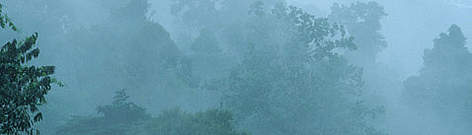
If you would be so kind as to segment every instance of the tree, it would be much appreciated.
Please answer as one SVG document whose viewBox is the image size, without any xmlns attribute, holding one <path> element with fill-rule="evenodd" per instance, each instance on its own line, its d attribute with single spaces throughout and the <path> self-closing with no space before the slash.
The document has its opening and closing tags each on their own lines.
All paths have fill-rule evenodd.
<svg viewBox="0 0 472 135">
<path fill-rule="evenodd" d="M 247 135 L 247 134 L 236 130 L 234 124 L 232 113 L 226 110 L 218 109 L 211 109 L 206 111 L 193 114 L 187 113 L 177 109 L 162 112 L 158 117 L 153 117 L 145 112 L 145 109 L 128 100 L 129 97 L 124 90 L 121 90 L 116 92 L 111 105 L 105 105 L 97 107 L 97 112 L 103 116 L 73 116 L 71 120 L 60 128 L 60 130 L 55 134 L 62 135 L 102 135 L 106 134 L 121 135 L 134 135 L 138 134 L 143 135 L 221 135 Z"/>
<path fill-rule="evenodd" d="M 418 76 L 409 77 L 404 83 L 407 94 L 404 95 L 410 100 L 418 105 L 428 105 L 422 107 L 432 107 L 439 111 L 444 109 L 436 107 L 454 107 L 441 105 L 448 102 L 456 102 L 454 105 L 465 104 L 468 98 L 461 96 L 467 96 L 469 92 L 472 92 L 472 88 L 469 84 L 472 78 L 472 70 L 468 67 L 472 65 L 472 55 L 465 46 L 466 39 L 461 30 L 457 25 L 452 25 L 449 29 L 447 33 L 441 33 L 438 38 L 434 40 L 434 45 L 432 49 L 426 49 L 424 53 L 424 66 L 421 70 Z"/>
<path fill-rule="evenodd" d="M 33 126 L 42 119 L 42 114 L 37 107 L 46 103 L 46 98 L 45 96 L 52 88 L 51 84 L 55 83 L 62 86 L 62 84 L 52 77 L 55 70 L 54 66 L 38 66 L 31 65 L 31 61 L 39 56 L 40 50 L 35 45 L 39 35 L 36 33 L 22 41 L 17 41 L 16 39 L 3 45 L 0 50 L 0 130 L 0 134 L 18 134 L 25 133 L 30 134 L 39 133 L 39 131 Z M 3 29 L 6 25 L 14 31 L 18 30 L 15 26 L 3 11 L 2 5 L 0 3 L 0 24 Z"/>
<path fill-rule="evenodd" d="M 191 77 L 190 63 L 180 51 L 170 36 L 169 32 L 160 24 L 148 18 L 149 4 L 148 0 L 92 0 L 74 1 L 52 0 L 14 0 L 9 2 L 8 16 L 15 16 L 15 24 L 21 28 L 23 33 L 29 30 L 40 31 L 41 38 L 41 62 L 60 63 L 65 70 L 58 72 L 62 80 L 66 81 L 71 91 L 67 92 L 55 92 L 48 95 L 48 100 L 53 101 L 41 109 L 49 112 L 43 112 L 45 118 L 39 125 L 43 134 L 54 134 L 57 127 L 61 125 L 63 121 L 68 119 L 70 114 L 86 113 L 94 109 L 95 103 L 89 99 L 103 99 L 102 95 L 112 92 L 117 88 L 125 87 L 130 89 L 129 93 L 135 95 L 137 102 L 143 101 L 160 100 L 155 102 L 143 102 L 147 105 L 158 108 L 173 107 L 182 100 L 186 100 L 189 98 L 175 98 L 189 91 L 188 85 Z M 10 33 L 0 33 L 0 40 L 15 35 Z M 157 112 L 161 109 L 150 108 Z M 75 12 L 84 8 L 90 9 Z M 86 99 L 89 102 L 81 102 Z"/>
<path fill-rule="evenodd" d="M 353 41 L 358 48 L 354 51 L 348 51 L 343 54 L 348 61 L 348 62 L 360 67 L 363 68 L 363 72 L 362 77 L 365 83 L 364 88 L 365 90 L 364 95 L 366 95 L 368 102 L 382 105 L 387 102 L 383 96 L 387 96 L 381 94 L 400 90 L 402 79 L 399 74 L 395 74 L 396 71 L 387 66 L 383 63 L 377 61 L 377 56 L 383 49 L 387 47 L 387 43 L 383 35 L 380 31 L 382 27 L 381 20 L 388 14 L 384 12 L 384 7 L 374 1 L 368 2 L 356 2 L 349 5 L 344 5 L 336 3 L 331 7 L 331 13 L 328 17 L 330 21 L 338 23 L 344 26 L 348 35 L 353 36 L 354 40 Z"/>
<path fill-rule="evenodd" d="M 348 36 L 342 26 L 330 23 L 327 18 L 316 17 L 296 7 L 278 4 L 270 12 L 254 14 L 251 21 L 246 22 L 244 42 L 249 45 L 241 63 L 233 69 L 229 77 L 224 81 L 222 88 L 226 91 L 223 98 L 224 106 L 234 112 L 236 119 L 240 125 L 255 134 L 271 134 L 276 135 L 295 134 L 299 135 L 324 134 L 339 135 L 343 134 L 360 135 L 375 135 L 383 133 L 368 123 L 378 115 L 381 115 L 381 108 L 370 108 L 360 97 L 363 84 L 362 79 L 362 69 L 348 64 L 346 60 L 339 52 L 352 50 L 356 48 L 352 37 Z M 256 11 L 267 11 L 262 8 Z"/>
<path fill-rule="evenodd" d="M 432 49 L 426 49 L 423 56 L 424 66 L 420 71 L 418 75 L 409 77 L 404 83 L 404 96 L 412 107 L 418 108 L 422 113 L 443 116 L 440 118 L 445 125 L 454 126 L 457 130 L 453 132 L 458 132 L 460 128 L 470 129 L 471 125 L 470 122 L 462 123 L 462 120 L 470 121 L 471 118 L 467 116 L 472 110 L 472 85 L 469 83 L 472 82 L 472 55 L 465 46 L 466 42 L 466 39 L 458 25 L 452 25 L 446 33 L 441 33 L 438 38 L 434 39 L 434 45 Z"/>
<path fill-rule="evenodd" d="M 204 29 L 215 33 L 216 37 L 220 40 L 222 45 L 226 45 L 225 40 L 238 40 L 236 39 L 224 39 L 229 37 L 225 34 L 226 29 L 244 22 L 248 17 L 248 13 L 250 8 L 252 3 L 261 3 L 266 2 L 261 6 L 272 6 L 273 4 L 285 0 L 215 0 L 172 0 L 171 7 L 171 13 L 175 16 L 178 27 L 184 29 L 177 29 L 173 30 L 174 34 L 178 40 L 177 41 L 184 47 L 189 47 L 190 49 L 192 43 L 186 41 L 193 41 L 200 34 L 199 32 Z"/>
<path fill-rule="evenodd" d="M 153 118 L 147 128 L 148 133 L 152 134 L 165 135 L 248 135 L 247 133 L 241 132 L 236 130 L 234 124 L 233 116 L 231 112 L 226 110 L 218 109 L 211 109 L 203 112 L 199 112 L 195 114 L 184 112 L 178 109 L 171 110 L 165 111 L 156 118 Z"/>
<path fill-rule="evenodd" d="M 60 130 L 57 131 L 57 134 L 64 135 L 83 135 L 106 134 L 123 135 L 132 133 L 136 131 L 135 127 L 142 125 L 141 121 L 142 122 L 151 118 L 151 116 L 146 113 L 145 109 L 139 106 L 132 102 L 128 101 L 129 96 L 125 92 L 125 90 L 121 90 L 116 92 L 111 105 L 106 105 L 97 107 L 97 113 L 104 115 L 97 117 L 77 116 L 73 116 L 71 120 L 66 124 L 62 126 Z"/>
<path fill-rule="evenodd" d="M 194 77 L 194 82 L 205 81 L 221 77 L 227 69 L 229 67 L 227 63 L 231 62 L 227 56 L 221 52 L 224 51 L 220 48 L 221 43 L 216 35 L 217 32 L 215 32 L 210 29 L 202 29 L 199 34 L 199 36 L 195 39 L 191 45 L 190 49 L 191 49 L 193 53 L 191 53 L 188 56 L 191 63 L 192 76 Z"/>
<path fill-rule="evenodd" d="M 125 90 L 121 90 L 116 92 L 116 95 L 112 98 L 114 99 L 111 105 L 100 106 L 97 108 L 97 112 L 103 114 L 105 119 L 113 123 L 127 123 L 129 122 L 143 120 L 149 117 L 145 112 L 144 108 L 140 107 L 134 103 L 127 101 L 129 97 L 125 92 Z M 122 116 L 127 116 L 125 117 Z"/>
<path fill-rule="evenodd" d="M 179 17 L 184 24 L 196 28 L 207 28 L 209 27 L 216 28 L 219 26 L 225 25 L 224 23 L 236 22 L 236 20 L 247 17 L 247 14 L 253 3 L 264 3 L 268 5 L 272 5 L 279 2 L 281 2 L 284 0 L 240 0 L 236 1 L 232 0 L 173 0 L 171 7 L 171 13 L 174 15 Z M 232 16 L 230 18 L 226 16 Z"/>
<path fill-rule="evenodd" d="M 381 28 L 381 19 L 387 15 L 384 10 L 384 8 L 375 1 L 369 2 L 356 2 L 348 6 L 343 5 L 335 3 L 331 8 L 331 13 L 328 18 L 332 21 L 344 25 L 348 33 L 355 38 L 354 41 L 358 48 L 356 51 L 348 52 L 346 57 L 352 62 L 353 62 L 359 66 L 372 66 L 375 62 L 377 54 L 384 48 L 388 46 L 383 36 L 380 32 Z"/>
<path fill-rule="evenodd" d="M 126 3 L 122 2 L 110 9 L 110 16 L 103 16 L 106 20 L 100 23 L 87 28 L 75 29 L 67 33 L 64 38 L 70 49 L 66 49 L 77 62 L 74 64 L 67 64 L 77 71 L 70 80 L 75 80 L 74 89 L 89 89 L 80 94 L 89 94 L 93 97 L 98 98 L 116 87 L 124 87 L 134 90 L 129 92 L 136 95 L 138 101 L 154 99 L 165 100 L 179 100 L 173 97 L 178 93 L 189 89 L 189 85 L 192 85 L 190 63 L 171 38 L 169 33 L 163 26 L 156 22 L 151 21 L 146 15 L 149 5 L 148 0 L 132 0 Z M 167 103 L 155 102 L 152 105 L 165 106 L 175 106 Z M 105 0 L 104 4 L 118 4 L 111 0 Z M 87 79 L 93 76 L 93 80 Z M 167 94 L 174 94 L 173 96 L 165 95 Z M 82 85 L 84 84 L 95 84 L 93 85 Z M 101 89 L 97 87 L 107 88 Z"/>
</svg>

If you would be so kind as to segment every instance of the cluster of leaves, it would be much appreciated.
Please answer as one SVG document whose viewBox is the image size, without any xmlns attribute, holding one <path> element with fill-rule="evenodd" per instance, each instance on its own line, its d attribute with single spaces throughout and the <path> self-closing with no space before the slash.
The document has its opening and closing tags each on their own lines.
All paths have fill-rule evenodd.
<svg viewBox="0 0 472 135">
<path fill-rule="evenodd" d="M 349 37 L 346 33 L 345 28 L 341 25 L 330 23 L 327 18 L 317 17 L 306 12 L 301 9 L 294 6 L 287 6 L 284 4 L 278 4 L 273 10 L 273 14 L 278 17 L 283 21 L 289 21 L 288 25 L 295 26 L 294 40 L 298 42 L 297 45 L 302 46 L 303 50 L 307 52 L 310 58 L 316 61 L 325 58 L 335 57 L 340 56 L 333 50 L 340 49 L 352 50 L 356 49 L 356 45 L 353 42 L 353 37 Z"/>
<path fill-rule="evenodd" d="M 350 35 L 355 37 L 354 43 L 358 46 L 358 50 L 352 52 L 348 52 L 347 56 L 352 57 L 349 60 L 354 63 L 363 66 L 367 64 L 371 64 L 375 63 L 376 56 L 381 50 L 387 46 L 387 44 L 383 36 L 380 32 L 381 28 L 381 19 L 387 15 L 385 12 L 383 7 L 373 0 L 369 2 L 355 2 L 348 6 L 335 3 L 331 8 L 331 13 L 328 18 L 332 21 L 342 24 L 346 27 L 347 31 Z"/>
<path fill-rule="evenodd" d="M 11 20 L 7 15 L 4 10 L 3 6 L 4 5 L 0 3 L 0 27 L 4 29 L 7 27 L 11 28 L 13 31 L 17 31 L 17 28 Z"/>
<path fill-rule="evenodd" d="M 52 88 L 51 84 L 63 85 L 54 78 L 50 76 L 54 74 L 55 68 L 54 66 L 34 66 L 29 64 L 33 59 L 39 57 L 40 50 L 35 45 L 38 38 L 38 33 L 36 33 L 22 41 L 17 41 L 16 39 L 3 45 L 0 50 L 0 134 L 18 134 L 23 133 L 30 134 L 39 133 L 38 129 L 34 128 L 35 124 L 41 120 L 43 115 L 39 110 L 38 107 L 46 103 L 46 98 L 45 96 Z M 10 27 L 13 31 L 17 30 L 16 26 L 10 20 L 3 10 L 3 7 L 0 3 L 0 24 L 2 28 Z"/>
<path fill-rule="evenodd" d="M 31 128 L 35 122 L 42 120 L 42 114 L 38 110 L 38 106 L 44 104 L 46 101 L 45 96 L 51 89 L 51 83 L 56 82 L 51 76 L 54 72 L 54 66 L 43 66 L 39 67 L 26 65 L 33 59 L 39 56 L 39 48 L 34 47 L 38 36 L 36 33 L 30 37 L 26 38 L 26 40 L 19 42 L 16 40 L 9 42 L 2 47 L 0 51 L 0 70 L 1 74 L 0 83 L 0 106 L 1 104 L 0 119 L 1 133 L 13 134 L 20 131 L 24 131 L 29 133 L 33 132 Z"/>
</svg>

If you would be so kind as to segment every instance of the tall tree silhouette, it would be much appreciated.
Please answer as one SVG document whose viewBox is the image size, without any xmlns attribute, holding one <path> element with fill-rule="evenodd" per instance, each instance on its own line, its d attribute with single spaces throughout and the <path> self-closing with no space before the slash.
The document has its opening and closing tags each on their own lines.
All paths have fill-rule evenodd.
<svg viewBox="0 0 472 135">
<path fill-rule="evenodd" d="M 466 42 L 466 39 L 461 30 L 457 25 L 452 25 L 447 32 L 439 34 L 439 37 L 434 40 L 434 45 L 432 49 L 426 49 L 424 52 L 424 67 L 420 70 L 419 75 L 409 77 L 404 83 L 405 90 L 404 93 L 404 97 L 410 102 L 412 106 L 433 114 L 444 116 L 443 123 L 454 126 L 458 129 L 463 126 L 467 126 L 470 130 L 471 124 L 458 123 L 458 120 L 471 120 L 468 114 L 472 111 L 472 86 L 470 83 L 472 80 L 472 55 L 465 46 Z"/>
<path fill-rule="evenodd" d="M 383 7 L 376 2 L 371 1 L 366 3 L 362 2 L 357 2 L 347 6 L 339 4 L 334 4 L 331 8 L 331 14 L 329 15 L 329 19 L 334 22 L 340 23 L 346 27 L 347 31 L 350 35 L 354 36 L 354 41 L 358 48 L 356 51 L 348 52 L 347 57 L 350 61 L 360 66 L 372 66 L 375 62 L 377 54 L 384 48 L 388 45 L 387 44 L 383 36 L 380 32 L 381 28 L 381 19 L 387 15 L 384 11 Z"/>
</svg>

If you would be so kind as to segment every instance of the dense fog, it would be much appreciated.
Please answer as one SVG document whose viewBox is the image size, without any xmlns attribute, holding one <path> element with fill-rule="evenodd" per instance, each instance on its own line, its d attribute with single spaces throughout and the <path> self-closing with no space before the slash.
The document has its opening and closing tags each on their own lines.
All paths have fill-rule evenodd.
<svg viewBox="0 0 472 135">
<path fill-rule="evenodd" d="M 469 135 L 472 131 L 472 55 L 468 39 L 472 38 L 472 0 L 130 0 L 2 0 L 0 10 L 1 41 L 0 58 L 0 134 L 91 135 Z"/>
</svg>

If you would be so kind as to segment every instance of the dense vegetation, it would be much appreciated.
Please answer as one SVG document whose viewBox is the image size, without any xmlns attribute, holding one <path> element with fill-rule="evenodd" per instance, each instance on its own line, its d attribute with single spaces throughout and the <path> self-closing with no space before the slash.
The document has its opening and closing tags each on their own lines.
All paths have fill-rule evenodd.
<svg viewBox="0 0 472 135">
<path fill-rule="evenodd" d="M 5 41 L 0 51 L 0 134 L 112 135 L 311 135 L 315 134 L 332 135 L 381 135 L 397 133 L 389 122 L 397 122 L 401 119 L 400 128 L 408 127 L 408 118 L 419 116 L 440 121 L 436 130 L 430 127 L 422 134 L 461 134 L 470 132 L 472 124 L 468 115 L 471 111 L 472 96 L 472 55 L 467 47 L 466 36 L 458 25 L 453 25 L 433 41 L 433 48 L 424 50 L 423 68 L 416 74 L 400 78 L 393 69 L 378 61 L 379 56 L 386 48 L 391 47 L 382 31 L 383 19 L 389 15 L 379 2 L 334 3 L 325 14 L 303 7 L 299 7 L 287 0 L 157 0 L 87 0 L 75 1 L 53 0 L 16 0 L 12 1 L 0 1 L 0 25 L 2 29 L 0 40 Z M 385 99 L 380 92 L 387 93 L 398 90 L 399 98 Z M 41 55 L 38 47 L 36 43 L 41 43 Z M 386 100 L 399 100 L 392 103 Z"/>
<path fill-rule="evenodd" d="M 97 107 L 97 112 L 103 116 L 74 116 L 67 124 L 63 125 L 57 133 L 59 135 L 97 135 L 102 134 L 125 135 L 152 135 L 156 134 L 161 135 L 245 135 L 246 133 L 239 132 L 234 129 L 232 112 L 220 109 L 211 109 L 204 112 L 200 112 L 193 114 L 182 111 L 179 109 L 174 109 L 162 112 L 158 117 L 152 118 L 145 110 L 145 109 L 133 103 L 128 101 L 129 96 L 122 90 L 116 92 L 116 95 L 112 98 L 114 99 L 111 105 L 106 105 Z"/>
<path fill-rule="evenodd" d="M 31 65 L 31 61 L 39 56 L 40 50 L 35 45 L 38 38 L 38 33 L 36 33 L 22 41 L 15 40 L 8 42 L 0 48 L 0 120 L 0 134 L 18 134 L 22 133 L 31 134 L 39 134 L 39 130 L 35 128 L 35 124 L 44 118 L 42 114 L 39 110 L 39 106 L 46 103 L 46 98 L 45 96 L 52 88 L 51 84 L 58 83 L 56 84 L 63 85 L 52 77 L 55 70 L 54 66 L 38 66 Z M 18 31 L 16 27 L 10 19 L 3 11 L 2 4 L 0 4 L 0 25 L 4 30 L 7 26 L 14 31 Z"/>
<path fill-rule="evenodd" d="M 452 25 L 446 33 L 439 34 L 439 37 L 434 40 L 434 45 L 432 49 L 426 49 L 424 52 L 424 66 L 418 75 L 410 77 L 404 82 L 405 90 L 404 97 L 413 107 L 420 108 L 423 112 L 426 111 L 435 115 L 447 115 L 450 117 L 442 118 L 442 121 L 457 130 L 453 132 L 459 133 L 471 128 L 471 122 L 460 122 L 457 120 L 471 119 L 466 116 L 471 112 L 472 99 L 471 97 L 472 87 L 470 83 L 472 80 L 472 70 L 470 67 L 472 63 L 469 59 L 472 59 L 472 53 L 469 52 L 465 46 L 466 40 L 461 29 L 456 25 Z"/>
</svg>

